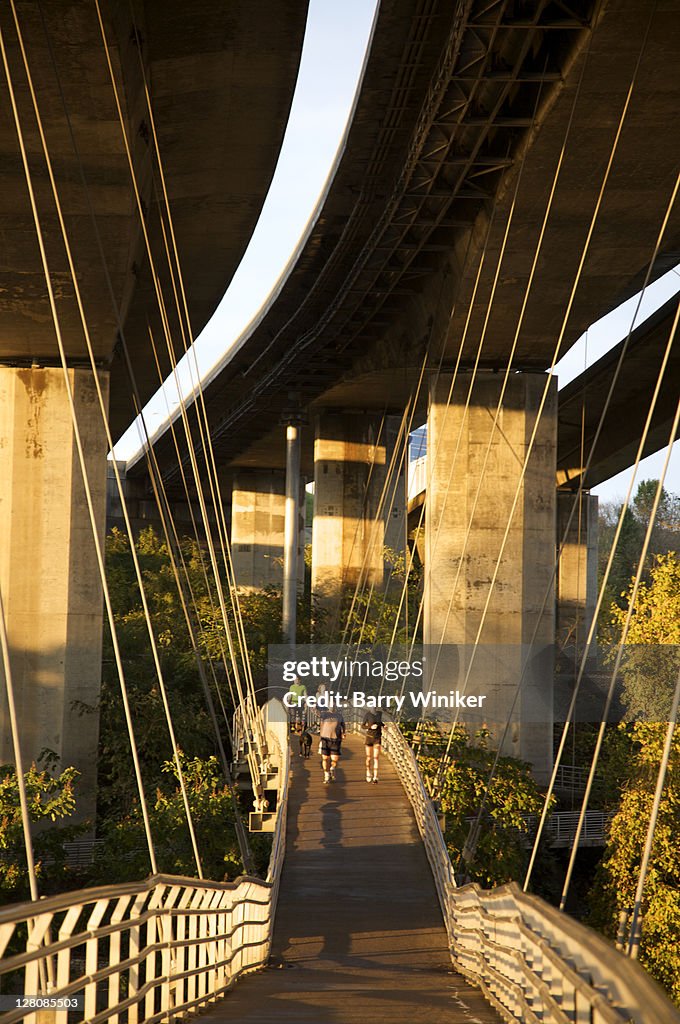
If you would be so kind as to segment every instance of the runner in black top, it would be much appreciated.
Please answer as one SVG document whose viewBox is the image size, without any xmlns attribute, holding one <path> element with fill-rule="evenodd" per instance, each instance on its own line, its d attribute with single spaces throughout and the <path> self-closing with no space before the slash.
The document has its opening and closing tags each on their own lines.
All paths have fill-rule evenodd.
<svg viewBox="0 0 680 1024">
<path fill-rule="evenodd" d="M 382 718 L 382 711 L 368 711 L 364 718 L 362 727 L 365 733 L 366 779 L 368 783 L 378 783 L 378 769 L 381 747 L 383 723 Z"/>
</svg>

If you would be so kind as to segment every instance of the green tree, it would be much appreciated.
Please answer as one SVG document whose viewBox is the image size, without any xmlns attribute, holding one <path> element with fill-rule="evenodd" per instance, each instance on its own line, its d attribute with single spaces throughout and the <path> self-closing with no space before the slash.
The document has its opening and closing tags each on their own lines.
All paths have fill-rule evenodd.
<svg viewBox="0 0 680 1024">
<path fill-rule="evenodd" d="M 662 724 L 638 723 L 633 727 L 634 750 L 629 781 L 625 787 L 618 811 L 611 824 L 607 849 L 596 875 L 590 898 L 590 923 L 612 938 L 616 935 L 620 912 L 630 912 L 633 905 L 641 860 L 666 730 Z M 640 952 L 640 961 L 676 1001 L 680 1002 L 680 860 L 678 856 L 678 837 L 680 833 L 680 729 L 676 729 L 654 840 L 645 889 Z"/>
<path fill-rule="evenodd" d="M 644 718 L 654 721 L 667 721 L 672 697 L 680 667 L 680 562 L 674 552 L 656 557 L 649 574 L 649 582 L 640 582 L 627 636 L 621 671 L 622 683 L 622 698 L 629 720 Z M 625 621 L 633 587 L 632 581 L 626 593 L 625 609 L 613 604 L 611 611 L 614 626 L 620 635 Z"/>
<path fill-rule="evenodd" d="M 380 587 L 362 586 L 358 588 L 348 588 L 341 605 L 339 635 L 327 637 L 327 642 L 337 643 L 343 633 L 350 642 L 370 645 L 389 644 L 405 645 L 413 640 L 413 631 L 418 623 L 418 636 L 423 631 L 418 613 L 422 591 L 422 567 L 418 560 L 412 560 L 410 554 L 385 547 L 383 551 L 384 571 L 384 585 Z M 326 623 L 326 632 L 333 627 L 333 623 Z"/>
<path fill-rule="evenodd" d="M 167 550 L 151 528 L 142 531 L 137 541 L 137 551 L 169 704 L 179 744 L 194 756 L 208 756 L 214 752 L 214 739 L 207 714 L 196 661 L 191 645 Z M 162 781 L 161 764 L 173 755 L 145 618 L 127 536 L 115 530 L 107 538 L 107 575 L 144 782 L 151 794 Z M 107 623 L 105 628 L 101 695 L 98 794 L 99 816 L 103 818 L 125 816 L 136 802 L 137 793 L 113 647 Z M 198 570 L 196 551 L 187 543 L 186 557 L 202 610 L 207 602 L 207 592 Z"/>
<path fill-rule="evenodd" d="M 474 882 L 489 887 L 520 878 L 527 863 L 526 838 L 530 828 L 528 816 L 539 814 L 543 806 L 543 798 L 532 776 L 530 764 L 509 756 L 501 756 L 498 760 L 490 786 L 488 782 L 496 752 L 489 746 L 489 731 L 481 730 L 472 737 L 464 726 L 455 726 L 449 753 L 450 762 L 442 774 L 439 761 L 449 740 L 430 727 L 424 736 L 420 730 L 418 763 L 426 783 L 430 788 L 438 778 L 438 796 L 441 807 L 446 816 L 445 838 L 453 866 L 459 863 L 472 821 L 483 802 L 483 825 L 473 858 L 466 866 L 466 871 Z"/>
<path fill-rule="evenodd" d="M 206 759 L 188 758 L 182 754 L 180 759 L 204 875 L 213 880 L 232 880 L 243 872 L 234 822 L 234 811 L 232 797 L 222 778 L 217 759 L 213 756 Z M 196 865 L 178 775 L 174 761 L 165 761 L 161 767 L 163 779 L 149 808 L 150 826 L 160 873 L 197 877 Z M 142 815 L 136 804 L 124 817 L 106 823 L 103 832 L 103 847 L 98 851 L 93 871 L 93 881 L 102 882 L 115 877 L 117 881 L 135 880 L 149 874 L 149 860 Z M 269 853 L 267 837 L 251 837 L 251 844 L 259 871 L 265 870 Z"/>
<path fill-rule="evenodd" d="M 24 775 L 30 820 L 38 826 L 33 828 L 33 843 L 36 871 L 42 895 L 60 888 L 69 888 L 70 878 L 65 862 L 64 842 L 76 838 L 87 826 L 59 826 L 55 824 L 70 818 L 76 809 L 75 784 L 79 774 L 75 768 L 69 767 L 58 773 L 51 768 L 40 769 L 33 763 Z M 14 765 L 6 764 L 0 766 L 0 891 L 5 901 L 14 902 L 30 898 L 30 892 L 17 775 Z"/>
<path fill-rule="evenodd" d="M 645 535 L 651 516 L 658 484 L 658 480 L 645 480 L 640 482 L 629 507 L 625 511 L 620 535 L 613 561 L 602 607 L 604 611 L 601 634 L 606 637 L 611 635 L 609 609 L 612 604 L 625 609 L 629 581 L 636 573 Z M 662 489 L 649 544 L 649 549 L 642 579 L 647 579 L 656 556 L 666 554 L 673 550 L 680 550 L 680 496 Z M 611 549 L 622 507 L 622 502 L 607 502 L 599 506 L 599 579 L 601 584 Z"/>
<path fill-rule="evenodd" d="M 137 537 L 136 547 L 173 721 L 179 744 L 191 758 L 205 759 L 216 752 L 216 742 L 207 711 L 200 676 L 167 547 L 151 527 Z M 162 782 L 161 764 L 173 756 L 142 604 L 127 536 L 114 529 L 107 539 L 107 574 L 144 781 L 149 794 L 154 792 Z M 105 629 L 100 725 L 99 814 L 116 819 L 129 813 L 137 799 L 136 784 L 130 768 L 130 751 L 109 627 Z M 217 709 L 224 703 L 228 720 L 234 711 L 230 681 L 233 677 L 232 657 L 213 574 L 206 566 L 206 557 L 196 541 L 186 538 L 180 542 L 193 600 L 186 599 L 192 614 L 197 615 L 196 632 L 201 660 L 212 665 L 221 696 L 213 695 Z M 225 578 L 221 580 L 232 646 L 243 676 L 242 656 L 232 600 L 238 603 L 256 689 L 266 698 L 268 645 L 281 643 L 281 594 L 273 588 L 231 595 Z M 299 609 L 302 631 L 309 618 L 309 605 L 301 599 Z M 207 668 L 206 674 L 212 686 L 213 672 Z M 80 706 L 84 715 L 91 709 Z"/>
</svg>

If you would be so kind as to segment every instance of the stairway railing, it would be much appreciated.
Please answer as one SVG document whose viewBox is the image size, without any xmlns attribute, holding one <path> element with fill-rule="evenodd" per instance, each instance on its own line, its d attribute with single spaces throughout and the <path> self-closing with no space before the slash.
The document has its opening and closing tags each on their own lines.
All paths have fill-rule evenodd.
<svg viewBox="0 0 680 1024">
<path fill-rule="evenodd" d="M 411 803 L 432 870 L 449 939 L 452 960 L 457 970 L 475 983 L 506 1020 L 538 1024 L 680 1024 L 680 1013 L 639 964 L 625 957 L 598 934 L 533 895 L 523 893 L 515 883 L 484 891 L 475 884 L 457 888 L 437 815 L 424 786 L 413 752 L 396 724 L 389 722 L 383 732 L 384 747 L 392 760 Z"/>
<path fill-rule="evenodd" d="M 204 1007 L 231 988 L 238 977 L 267 963 L 285 848 L 289 753 L 285 715 L 280 704 L 272 715 L 271 701 L 263 710 L 270 748 L 279 762 L 281 785 L 278 803 L 279 810 L 266 880 L 248 876 L 224 883 L 167 875 L 150 876 L 146 881 L 90 888 L 0 909 L 0 989 L 3 994 L 0 1024 L 23 1020 L 37 1024 L 39 1013 L 55 1009 L 54 1024 L 66 1024 L 74 997 L 88 1024 L 110 1021 L 129 1024 L 175 1021 Z M 37 1003 L 12 1005 L 21 995 L 41 998 Z"/>
</svg>

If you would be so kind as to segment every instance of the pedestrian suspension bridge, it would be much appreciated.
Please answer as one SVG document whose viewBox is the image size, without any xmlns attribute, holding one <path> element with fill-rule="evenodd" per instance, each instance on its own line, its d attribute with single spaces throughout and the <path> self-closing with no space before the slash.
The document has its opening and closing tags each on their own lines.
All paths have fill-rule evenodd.
<svg viewBox="0 0 680 1024">
<path fill-rule="evenodd" d="M 160 872 L 105 561 L 104 454 L 116 440 L 108 409 L 108 368 L 125 364 L 127 407 L 141 408 L 156 370 L 177 373 L 177 356 L 192 351 L 191 287 L 185 284 L 156 112 L 188 112 L 166 142 L 175 156 L 194 119 L 194 78 L 211 65 L 205 40 L 177 66 L 167 63 L 189 30 L 159 16 L 170 54 L 159 57 L 155 73 L 167 90 L 187 84 L 192 100 L 155 102 L 144 35 L 133 14 L 120 44 L 111 44 L 120 5 L 74 4 L 92 16 L 82 53 L 95 52 L 90 68 L 78 54 L 65 91 L 50 70 L 49 87 L 35 88 L 41 60 L 58 70 L 62 7 L 9 1 L 0 9 L 0 53 L 7 101 L 3 126 L 22 198 L 15 234 L 30 239 L 38 301 L 32 305 L 20 287 L 10 300 L 50 341 L 9 352 L 1 369 L 9 499 L 1 501 L 0 649 L 7 705 L 5 742 L 15 766 L 31 900 L 0 909 L 0 1024 L 163 1024 L 200 1014 L 234 1024 L 394 1022 L 680 1024 L 680 1013 L 636 961 L 644 924 L 645 890 L 680 702 L 677 679 L 648 815 L 633 904 L 616 947 L 565 913 L 579 847 L 602 839 L 608 826 L 588 806 L 680 415 L 672 350 L 680 318 L 677 296 L 656 340 L 659 370 L 625 362 L 635 318 L 615 362 L 599 379 L 604 398 L 592 414 L 584 401 L 571 429 L 581 433 L 559 475 L 556 365 L 599 310 L 609 275 L 644 289 L 677 260 L 677 169 L 670 174 L 672 134 L 657 107 L 674 80 L 674 4 L 481 1 L 382 4 L 376 39 L 401 55 L 392 87 L 370 83 L 375 138 L 359 138 L 352 186 L 355 206 L 317 219 L 342 226 L 336 253 L 311 236 L 310 248 L 326 262 L 281 312 L 282 326 L 236 351 L 221 396 L 215 444 L 196 364 L 192 402 L 183 396 L 161 445 L 142 421 L 148 501 L 152 496 L 227 785 L 233 797 L 244 875 L 231 883 L 206 879 L 182 770 L 162 652 L 134 542 L 129 545 L 154 672 L 191 837 L 196 877 Z M 347 651 L 365 641 L 340 627 L 339 594 L 353 590 L 351 612 L 388 591 L 383 557 L 394 509 L 403 517 L 409 436 L 428 417 L 428 453 L 414 485 L 415 541 L 425 538 L 422 600 L 406 631 L 414 644 L 420 628 L 433 649 L 469 645 L 463 690 L 484 678 L 484 639 L 513 648 L 498 706 L 498 756 L 515 735 L 520 756 L 536 741 L 531 761 L 546 781 L 542 812 L 527 831 L 531 850 L 523 884 L 511 883 L 488 891 L 455 876 L 433 799 L 397 720 L 384 729 L 384 755 L 378 787 L 364 783 L 363 744 L 352 722 L 335 783 L 323 787 L 316 758 L 302 760 L 289 746 L 288 722 L 280 703 L 264 703 L 249 662 L 247 633 L 239 602 L 252 549 L 277 547 L 285 639 L 296 641 L 299 499 L 302 490 L 300 426 L 315 401 L 312 593 L 327 605 L 334 632 Z M 62 751 L 82 753 L 95 802 L 96 753 L 87 757 L 68 702 L 77 687 L 99 679 L 103 596 L 150 872 L 146 879 L 45 896 L 40 891 L 24 775 L 31 697 L 48 700 L 36 665 L 48 664 L 71 732 Z M 584 549 L 588 476 L 611 402 L 618 398 L 633 424 L 621 457 L 634 468 L 592 614 L 580 620 L 579 664 L 554 758 L 552 713 L 542 723 L 540 742 L 516 712 L 526 693 L 532 648 L 553 649 L 556 573 L 569 547 Z M 563 827 L 551 807 L 638 466 L 648 452 L 666 446 L 590 764 L 578 781 L 579 809 Z M 183 501 L 193 529 L 211 610 L 225 628 L 216 664 L 202 656 L 199 612 L 174 513 Z M 531 893 L 538 848 L 544 840 L 570 850 L 559 910 Z M 89 152 L 80 153 L 67 104 L 85 93 L 87 74 L 101 76 Z M 200 293 L 209 260 L 203 246 L 212 214 L 200 181 L 186 215 L 198 257 L 193 289 Z M 245 821 L 240 820 L 238 789 L 250 794 L 249 831 L 271 834 L 271 858 L 264 878 L 254 873 Z M 97 199 L 106 215 L 117 204 L 101 182 L 126 182 L 119 203 L 127 221 L 111 240 L 97 233 Z M 370 346 L 362 334 L 364 307 L 382 311 L 372 374 L 353 380 Z M 118 158 L 115 168 L 95 168 L 96 189 L 87 180 L 88 160 L 115 134 Z M 106 311 L 89 318 L 86 267 L 99 266 Z M 128 297 L 141 279 L 142 325 L 129 348 L 126 339 Z M 135 538 L 124 473 L 110 464 L 124 529 Z M 57 593 L 55 620 L 66 630 L 53 642 L 42 633 L 43 595 Z M 395 633 L 408 605 L 413 551 L 405 547 Z M 471 822 L 464 860 L 472 859 L 484 826 L 484 802 Z M 230 448 L 242 431 L 261 439 L 265 455 Z M 83 659 L 67 659 L 73 620 L 83 629 Z M 278 530 L 275 546 L 258 531 L 268 501 Z M 105 255 L 115 246 L 127 285 L 116 288 Z M 83 252 L 71 244 L 91 218 L 97 241 Z M 176 167 L 175 184 L 192 178 L 198 162 L 187 146 L 191 175 Z M 203 141 L 222 138 L 223 106 Z M 121 66 L 135 87 L 127 117 Z M 569 507 L 556 532 L 557 485 Z M 382 82 L 387 70 L 379 56 L 367 67 Z M 39 31 L 39 46 L 24 46 L 27 26 Z M 220 489 L 232 488 L 231 522 Z M 322 313 L 304 312 L 322 294 Z M 54 717 L 45 711 L 40 726 L 49 731 Z"/>
<path fill-rule="evenodd" d="M 680 1015 L 640 966 L 595 933 L 513 883 L 487 892 L 476 885 L 457 886 L 434 806 L 423 785 L 412 750 L 393 721 L 386 725 L 381 780 L 377 787 L 364 783 L 363 740 L 349 734 L 335 784 L 323 785 L 316 758 L 303 759 L 289 748 L 287 723 L 280 703 L 270 700 L 258 717 L 267 744 L 269 776 L 278 780 L 272 851 L 266 879 L 245 876 L 229 884 L 156 874 L 138 883 L 105 886 L 46 898 L 0 911 L 2 990 L 45 996 L 58 1024 L 77 1019 L 68 1002 L 78 996 L 87 1022 L 164 1022 L 205 1011 L 208 1021 L 251 1023 L 328 1020 L 354 1024 L 379 1014 L 391 1019 L 488 1024 L 499 1021 L 611 1024 L 672 1024 Z M 5 996 L 3 1022 L 46 1020 L 41 1005 L 10 1008 Z"/>
</svg>

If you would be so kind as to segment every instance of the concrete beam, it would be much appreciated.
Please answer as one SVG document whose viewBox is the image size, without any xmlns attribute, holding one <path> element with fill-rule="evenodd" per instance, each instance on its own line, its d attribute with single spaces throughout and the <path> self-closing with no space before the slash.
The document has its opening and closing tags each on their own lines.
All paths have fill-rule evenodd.
<svg viewBox="0 0 680 1024">
<path fill-rule="evenodd" d="M 666 351 L 677 313 L 679 298 L 675 295 L 633 331 L 629 340 L 624 339 L 559 392 L 559 421 L 558 486 L 573 489 L 581 482 L 589 489 L 633 465 L 654 393 L 658 383 Z M 676 334 L 659 388 L 642 456 L 646 457 L 667 445 L 678 399 L 677 383 L 680 378 L 680 348 Z M 616 372 L 616 385 L 610 400 L 609 392 Z M 589 460 L 587 474 L 584 466 Z"/>
</svg>

